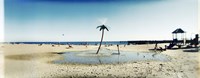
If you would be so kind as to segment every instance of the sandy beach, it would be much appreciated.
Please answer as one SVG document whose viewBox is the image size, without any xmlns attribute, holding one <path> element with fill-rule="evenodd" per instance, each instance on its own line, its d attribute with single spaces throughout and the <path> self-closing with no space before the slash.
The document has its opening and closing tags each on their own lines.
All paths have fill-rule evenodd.
<svg viewBox="0 0 200 78">
<path fill-rule="evenodd" d="M 98 46 L 90 45 L 86 46 L 80 45 L 73 45 L 72 44 L 73 48 L 70 48 L 66 45 L 59 45 L 61 46 L 55 45 L 53 48 L 52 45 L 43 45 L 39 46 L 36 44 L 5 44 L 0 46 L 0 51 L 4 51 L 0 54 L 5 56 L 4 57 L 4 67 L 2 66 L 4 69 L 4 77 L 7 78 L 60 78 L 85 77 L 89 77 L 93 78 L 94 77 L 106 77 L 108 78 L 113 77 L 117 78 L 115 77 L 140 78 L 198 78 L 199 70 L 199 57 L 200 53 L 198 52 L 184 52 L 183 49 L 171 50 L 164 51 L 162 52 L 157 52 L 164 55 L 165 55 L 169 57 L 170 61 L 165 62 L 161 61 L 152 61 L 154 60 L 132 62 L 128 63 L 114 64 L 91 64 L 87 65 L 81 64 L 56 64 L 52 63 L 52 61 L 58 59 L 62 59 L 62 56 L 57 53 L 66 52 L 80 51 L 91 50 L 97 50 Z M 141 52 L 153 52 L 148 50 L 154 48 L 155 44 L 147 44 L 145 45 L 126 45 L 124 48 L 124 45 L 120 45 L 120 51 Z M 108 47 L 102 46 L 102 48 L 104 48 L 112 50 L 117 50 L 117 46 L 112 46 Z M 161 44 L 157 45 L 162 47 L 166 44 Z"/>
<path fill-rule="evenodd" d="M 2 3 L 0 0 L 0 31 L 0 78 L 200 78 L 200 43 L 199 39 L 200 29 L 199 13 L 200 13 L 199 6 L 200 0 L 2 0 Z"/>
</svg>

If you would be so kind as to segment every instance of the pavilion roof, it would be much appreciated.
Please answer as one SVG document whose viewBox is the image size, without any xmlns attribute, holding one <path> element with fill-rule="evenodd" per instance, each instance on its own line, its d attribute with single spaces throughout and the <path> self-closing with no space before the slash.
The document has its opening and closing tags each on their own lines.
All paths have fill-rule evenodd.
<svg viewBox="0 0 200 78">
<path fill-rule="evenodd" d="M 172 32 L 173 34 L 178 33 L 187 33 L 180 28 L 178 28 Z"/>
</svg>

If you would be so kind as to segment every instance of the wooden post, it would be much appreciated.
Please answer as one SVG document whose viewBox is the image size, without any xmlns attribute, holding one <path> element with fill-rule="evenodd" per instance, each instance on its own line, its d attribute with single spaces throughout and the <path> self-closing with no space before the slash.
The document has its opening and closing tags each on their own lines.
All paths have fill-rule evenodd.
<svg viewBox="0 0 200 78">
<path fill-rule="evenodd" d="M 118 54 L 120 54 L 119 47 L 118 43 L 117 45 L 118 50 Z"/>
</svg>

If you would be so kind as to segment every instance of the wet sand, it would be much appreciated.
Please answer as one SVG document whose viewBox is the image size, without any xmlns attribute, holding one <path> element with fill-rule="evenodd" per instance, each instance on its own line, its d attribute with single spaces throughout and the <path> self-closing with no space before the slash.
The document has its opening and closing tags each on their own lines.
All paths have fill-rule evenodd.
<svg viewBox="0 0 200 78">
<path fill-rule="evenodd" d="M 107 78 L 114 77 L 128 77 L 133 78 L 131 77 L 142 78 L 146 77 L 149 78 L 198 78 L 199 66 L 199 57 L 200 53 L 198 52 L 185 52 L 184 53 L 182 49 L 174 50 L 168 50 L 160 53 L 167 55 L 171 59 L 169 62 L 153 61 L 139 61 L 130 63 L 118 64 L 102 64 L 96 65 L 70 64 L 53 64 L 52 62 L 53 60 L 62 59 L 62 56 L 59 54 L 66 51 L 76 51 L 93 50 L 97 50 L 98 46 L 87 46 L 87 47 L 82 45 L 78 46 L 79 45 L 73 45 L 72 44 L 73 48 L 70 48 L 66 45 L 59 45 L 61 46 L 56 45 L 53 47 L 50 45 L 44 45 L 40 46 L 32 44 L 17 44 L 11 45 L 13 44 L 4 44 L 6 45 L 1 45 L 0 50 L 2 51 L 3 49 L 4 59 L 4 76 L 7 78 L 56 78 L 79 77 L 109 77 Z M 126 51 L 141 52 L 151 52 L 147 49 L 151 49 L 155 47 L 154 46 L 149 44 L 147 45 L 130 45 L 128 46 L 120 45 L 120 50 Z M 103 46 L 103 48 L 106 48 L 112 50 L 117 50 L 117 46 L 113 46 L 107 47 Z M 165 46 L 160 44 L 157 46 Z"/>
</svg>

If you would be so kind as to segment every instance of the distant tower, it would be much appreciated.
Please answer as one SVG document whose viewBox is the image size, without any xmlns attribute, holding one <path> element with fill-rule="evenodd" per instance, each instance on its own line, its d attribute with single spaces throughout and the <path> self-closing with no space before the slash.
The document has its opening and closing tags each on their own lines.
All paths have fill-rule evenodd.
<svg viewBox="0 0 200 78">
<path fill-rule="evenodd" d="M 182 34 L 182 38 L 183 40 L 184 36 L 185 31 L 184 31 L 180 28 L 179 28 L 172 32 L 173 35 L 173 39 L 178 39 L 178 35 L 177 37 L 178 34 Z"/>
<path fill-rule="evenodd" d="M 173 40 L 172 44 L 174 44 L 178 46 L 180 49 L 183 44 L 184 46 L 186 42 L 185 37 L 185 33 L 187 33 L 180 28 L 178 28 L 172 32 Z M 181 39 L 179 36 L 177 35 L 181 35 Z"/>
</svg>

